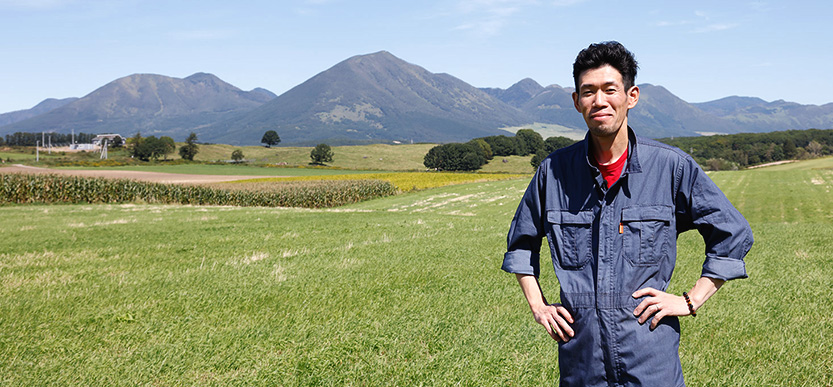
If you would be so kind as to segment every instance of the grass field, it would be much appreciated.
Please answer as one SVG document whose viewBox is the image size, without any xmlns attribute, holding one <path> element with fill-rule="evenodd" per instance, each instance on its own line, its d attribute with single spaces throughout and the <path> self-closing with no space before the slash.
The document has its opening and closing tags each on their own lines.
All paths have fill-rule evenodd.
<svg viewBox="0 0 833 387">
<path fill-rule="evenodd" d="M 229 175 L 252 176 L 317 176 L 334 175 L 375 173 L 379 171 L 353 170 L 349 170 L 318 168 L 262 167 L 243 164 L 233 165 L 234 164 L 223 165 L 201 164 L 180 164 L 178 165 L 156 165 L 105 167 L 61 167 L 61 169 L 102 170 L 114 170 L 137 171 L 171 173 L 205 175 Z"/>
<path fill-rule="evenodd" d="M 377 170 L 426 170 L 422 163 L 425 155 L 435 144 L 411 144 L 395 145 L 375 144 L 373 145 L 333 147 L 334 159 L 329 165 L 343 168 Z M 259 163 L 286 163 L 290 165 L 306 165 L 310 163 L 310 153 L 313 147 L 278 147 L 268 148 L 261 146 L 251 146 L 237 147 L 229 145 L 215 144 L 217 145 L 200 145 L 200 150 L 195 159 L 203 161 L 228 160 L 233 150 L 238 149 L 242 150 L 247 160 Z"/>
<path fill-rule="evenodd" d="M 391 145 L 382 144 L 333 147 L 334 161 L 326 165 L 343 170 L 351 170 L 357 172 L 335 172 L 324 169 L 297 170 L 293 168 L 274 168 L 272 172 L 267 172 L 255 166 L 270 164 L 285 164 L 289 167 L 308 167 L 310 162 L 310 152 L 313 147 L 280 147 L 266 148 L 262 146 L 247 146 L 241 147 L 219 144 L 201 145 L 195 160 L 204 162 L 227 161 L 235 149 L 241 149 L 247 161 L 245 165 L 229 165 L 224 168 L 214 165 L 173 165 L 162 163 L 156 163 L 106 168 L 115 169 L 196 174 L 234 174 L 298 176 L 355 173 L 364 173 L 368 171 L 424 171 L 423 159 L 425 155 L 435 144 L 413 144 Z M 478 171 L 492 173 L 530 174 L 534 171 L 529 163 L 531 156 L 496 157 Z M 81 160 L 92 162 L 99 161 L 99 153 L 69 153 L 62 155 L 58 152 L 48 155 L 41 151 L 41 160 Z M 23 152 L 8 151 L 0 152 L 0 156 L 4 161 L 8 158 L 14 162 L 35 165 L 35 155 L 27 153 L 24 148 Z M 110 155 L 113 160 L 130 158 L 125 150 L 111 150 Z M 169 155 L 168 159 L 179 160 L 179 155 Z M 246 170 L 251 168 L 251 172 L 237 173 Z M 84 169 L 77 167 L 68 167 L 72 169 Z"/>
<path fill-rule="evenodd" d="M 0 384 L 5 385 L 447 385 L 498 385 L 533 386 L 557 383 L 557 347 L 531 317 L 514 277 L 499 270 L 509 222 L 527 181 L 522 179 L 442 187 L 326 210 L 132 205 L 0 206 L 3 240 L 0 252 Z M 833 158 L 783 172 L 774 168 L 709 174 L 751 222 L 757 241 L 747 259 L 749 279 L 730 282 L 693 318 L 682 318 L 681 355 L 688 386 L 830 386 L 833 382 L 833 195 Z M 689 288 L 700 272 L 703 246 L 696 233 L 686 233 L 679 240 L 678 266 L 669 290 L 678 293 Z M 543 290 L 555 300 L 558 288 L 551 268 L 542 273 Z"/>
</svg>

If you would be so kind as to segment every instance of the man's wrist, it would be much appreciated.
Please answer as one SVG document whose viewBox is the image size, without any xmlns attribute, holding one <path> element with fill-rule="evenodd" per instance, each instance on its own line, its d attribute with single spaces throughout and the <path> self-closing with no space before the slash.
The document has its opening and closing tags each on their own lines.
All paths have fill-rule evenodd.
<svg viewBox="0 0 833 387">
<path fill-rule="evenodd" d="M 688 309 L 690 314 L 695 317 L 696 317 L 696 310 L 687 292 L 683 292 L 683 296 Z"/>
</svg>

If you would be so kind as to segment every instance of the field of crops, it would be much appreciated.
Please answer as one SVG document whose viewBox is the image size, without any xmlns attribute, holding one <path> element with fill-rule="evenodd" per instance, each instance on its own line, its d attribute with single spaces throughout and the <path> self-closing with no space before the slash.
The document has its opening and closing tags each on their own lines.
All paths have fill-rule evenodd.
<svg viewBox="0 0 833 387">
<path fill-rule="evenodd" d="M 225 189 L 188 185 L 147 183 L 123 179 L 94 178 L 56 175 L 40 175 L 0 173 L 0 205 L 7 204 L 41 203 L 45 204 L 86 203 L 136 203 L 190 204 L 199 205 L 286 207 L 306 207 L 311 208 L 332 207 L 395 194 L 397 188 L 389 182 L 376 179 L 325 181 L 296 181 L 254 188 L 243 185 L 229 186 Z"/>
<path fill-rule="evenodd" d="M 499 270 L 509 222 L 527 181 L 518 179 L 472 183 L 420 190 L 331 209 L 246 208 L 141 204 L 15 205 L 0 207 L 0 228 L 4 231 L 0 264 L 0 385 L 245 385 L 534 386 L 557 384 L 557 346 L 533 320 L 514 277 Z M 729 282 L 692 318 L 682 318 L 681 357 L 688 386 L 833 386 L 833 201 L 833 162 L 821 163 L 790 165 L 788 172 L 766 169 L 709 174 L 752 224 L 756 242 L 746 261 L 750 278 Z M 669 289 L 674 293 L 688 289 L 700 273 L 704 246 L 696 232 L 680 236 L 677 267 Z M 556 301 L 558 286 L 551 269 L 543 269 L 541 279 L 544 292 Z"/>
<path fill-rule="evenodd" d="M 240 185 L 263 186 L 273 183 L 278 183 L 295 181 L 336 180 L 375 179 L 388 181 L 395 185 L 398 189 L 405 192 L 415 190 L 440 187 L 448 185 L 477 182 L 502 180 L 523 178 L 530 175 L 514 174 L 488 174 L 466 173 L 434 172 L 397 172 L 393 173 L 370 173 L 359 176 L 353 175 L 307 176 L 299 177 L 250 179 L 226 183 L 216 186 L 236 186 Z"/>
</svg>

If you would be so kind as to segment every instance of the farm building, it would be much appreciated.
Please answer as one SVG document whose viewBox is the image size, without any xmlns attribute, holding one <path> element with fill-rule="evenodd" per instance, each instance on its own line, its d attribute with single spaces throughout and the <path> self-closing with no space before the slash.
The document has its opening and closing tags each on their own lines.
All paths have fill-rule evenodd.
<svg viewBox="0 0 833 387">
<path fill-rule="evenodd" d="M 126 143 L 126 138 L 118 134 L 102 134 L 95 136 L 92 140 L 92 144 L 95 146 L 100 146 L 105 139 L 111 144 L 113 143 L 116 137 L 120 137 L 121 143 Z"/>
</svg>

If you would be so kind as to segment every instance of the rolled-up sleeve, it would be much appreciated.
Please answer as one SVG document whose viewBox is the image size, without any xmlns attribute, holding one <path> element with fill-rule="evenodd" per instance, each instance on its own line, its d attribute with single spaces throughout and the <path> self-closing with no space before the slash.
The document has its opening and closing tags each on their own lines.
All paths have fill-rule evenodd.
<svg viewBox="0 0 833 387">
<path fill-rule="evenodd" d="M 538 276 L 540 272 L 539 258 L 542 239 L 545 234 L 542 211 L 543 186 L 545 179 L 545 162 L 538 170 L 526 190 L 512 220 L 507 238 L 507 251 L 504 255 L 502 270 L 511 273 L 533 275 Z"/>
<path fill-rule="evenodd" d="M 753 244 L 753 237 L 750 225 L 713 182 L 694 161 L 688 158 L 682 176 L 681 192 L 689 203 L 689 218 L 693 227 L 697 229 L 704 239 L 705 245 L 705 259 L 702 270 L 702 276 L 723 280 L 729 280 L 747 277 L 744 259 Z"/>
</svg>

